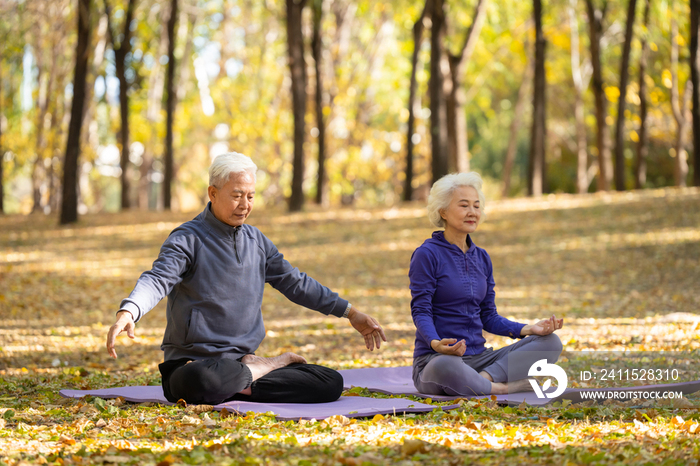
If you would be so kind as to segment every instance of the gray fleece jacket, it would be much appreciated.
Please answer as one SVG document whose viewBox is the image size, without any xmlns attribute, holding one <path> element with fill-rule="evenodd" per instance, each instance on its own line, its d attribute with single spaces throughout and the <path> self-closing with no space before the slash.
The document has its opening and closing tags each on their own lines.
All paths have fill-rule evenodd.
<svg viewBox="0 0 700 466">
<path fill-rule="evenodd" d="M 271 241 L 256 228 L 245 224 L 239 227 L 232 227 L 218 220 L 208 206 L 194 219 L 174 229 L 164 243 L 152 268 L 141 275 L 129 297 L 122 301 L 119 309 L 130 311 L 136 323 L 167 294 L 167 324 L 161 348 L 164 352 L 165 360 L 184 358 L 200 359 L 214 357 L 237 358 L 255 351 L 263 340 L 265 333 L 261 309 L 264 286 L 267 282 L 293 302 L 328 315 L 342 316 L 349 302 L 289 264 Z"/>
</svg>

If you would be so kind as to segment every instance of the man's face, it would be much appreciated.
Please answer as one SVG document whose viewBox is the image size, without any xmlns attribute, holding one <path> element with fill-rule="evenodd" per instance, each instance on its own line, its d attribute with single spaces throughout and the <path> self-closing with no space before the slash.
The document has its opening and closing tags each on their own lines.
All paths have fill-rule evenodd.
<svg viewBox="0 0 700 466">
<path fill-rule="evenodd" d="M 232 173 L 227 181 L 220 189 L 209 185 L 208 192 L 209 198 L 211 202 L 211 211 L 217 219 L 231 226 L 236 227 L 242 225 L 252 211 L 255 191 L 255 183 L 252 174 L 248 172 Z"/>
</svg>

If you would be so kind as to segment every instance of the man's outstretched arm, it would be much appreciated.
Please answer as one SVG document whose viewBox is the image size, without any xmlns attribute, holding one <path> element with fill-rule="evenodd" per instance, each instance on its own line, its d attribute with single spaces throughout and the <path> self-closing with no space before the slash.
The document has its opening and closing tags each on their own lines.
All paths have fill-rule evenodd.
<svg viewBox="0 0 700 466">
<path fill-rule="evenodd" d="M 108 333 L 106 347 L 110 356 L 117 359 L 117 354 L 115 348 L 116 337 L 123 332 L 126 331 L 129 338 L 134 339 L 135 337 L 134 333 L 135 325 L 132 314 L 128 311 L 119 311 L 117 314 L 117 319 L 114 325 L 110 329 Z"/>
<path fill-rule="evenodd" d="M 381 341 L 387 342 L 383 329 L 376 319 L 359 311 L 353 306 L 352 306 L 348 314 L 348 318 L 352 326 L 364 337 L 366 346 L 371 351 L 375 348 L 379 349 L 381 345 Z"/>
</svg>

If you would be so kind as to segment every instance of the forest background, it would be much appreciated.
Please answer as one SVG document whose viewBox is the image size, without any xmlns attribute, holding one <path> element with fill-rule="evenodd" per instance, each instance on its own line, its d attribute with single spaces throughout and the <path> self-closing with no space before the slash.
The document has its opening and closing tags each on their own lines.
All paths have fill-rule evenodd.
<svg viewBox="0 0 700 466">
<path fill-rule="evenodd" d="M 258 165 L 257 208 L 250 220 L 276 243 L 292 263 L 379 318 L 390 340 L 378 351 L 368 352 L 349 326 L 303 310 L 268 288 L 263 307 L 267 332 L 261 355 L 292 351 L 335 369 L 411 365 L 413 333 L 407 273 L 411 254 L 431 232 L 423 202 L 433 180 L 450 171 L 476 169 L 486 178 L 488 220 L 473 238 L 492 255 L 500 314 L 527 323 L 555 313 L 567 322 L 559 334 L 569 358 L 574 351 L 671 351 L 689 354 L 686 367 L 699 368 L 700 194 L 699 182 L 700 112 L 697 57 L 700 1 L 589 0 L 503 1 L 225 0 L 0 0 L 0 200 L 0 263 L 0 464 L 328 464 L 608 464 L 694 465 L 700 458 L 700 397 L 665 402 L 501 407 L 491 400 L 462 400 L 456 410 L 406 415 L 355 420 L 338 416 L 322 421 L 282 422 L 269 415 L 214 413 L 205 406 L 159 406 L 93 399 L 61 399 L 59 389 L 86 389 L 138 384 L 158 385 L 165 302 L 139 323 L 135 340 L 119 337 L 120 359 L 108 358 L 103 343 L 118 304 L 143 270 L 148 269 L 168 232 L 203 208 L 211 157 L 232 150 L 250 155 Z M 356 386 L 345 396 L 383 397 Z M 501 347 L 510 340 L 489 335 L 488 345 Z"/>
<path fill-rule="evenodd" d="M 68 223 L 81 214 L 130 208 L 196 210 L 205 202 L 206 168 L 215 155 L 232 150 L 251 155 L 258 165 L 258 203 L 298 210 L 311 199 L 322 205 L 389 206 L 403 200 L 424 199 L 433 180 L 449 171 L 474 169 L 486 177 L 490 198 L 548 192 L 577 192 L 700 184 L 693 149 L 700 134 L 696 86 L 692 86 L 692 64 L 697 64 L 697 1 L 612 1 L 488 2 L 314 0 L 310 1 L 79 0 L 0 1 L 0 145 L 4 212 L 58 212 L 66 201 L 75 214 L 62 219 Z"/>
</svg>

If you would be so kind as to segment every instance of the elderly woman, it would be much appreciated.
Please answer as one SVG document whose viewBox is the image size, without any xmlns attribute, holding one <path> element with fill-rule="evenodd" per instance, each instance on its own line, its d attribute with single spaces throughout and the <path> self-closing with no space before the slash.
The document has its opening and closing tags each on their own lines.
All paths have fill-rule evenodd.
<svg viewBox="0 0 700 466">
<path fill-rule="evenodd" d="M 409 275 L 412 298 L 411 309 L 416 332 L 413 368 L 413 380 L 416 388 L 423 393 L 438 395 L 475 395 L 512 393 L 532 390 L 527 378 L 527 371 L 533 363 L 545 357 L 550 364 L 556 362 L 562 350 L 561 340 L 552 332 L 563 327 L 563 319 L 549 318 L 532 325 L 514 322 L 499 315 L 495 303 L 493 268 L 489 255 L 473 243 L 469 234 L 475 232 L 482 217 L 485 204 L 481 177 L 475 172 L 448 175 L 435 182 L 429 194 L 428 210 L 431 223 L 438 227 L 444 227 L 444 231 L 437 231 L 412 254 Z M 515 343 L 497 350 L 484 347 L 483 330 L 499 335 L 522 339 Z"/>
</svg>

